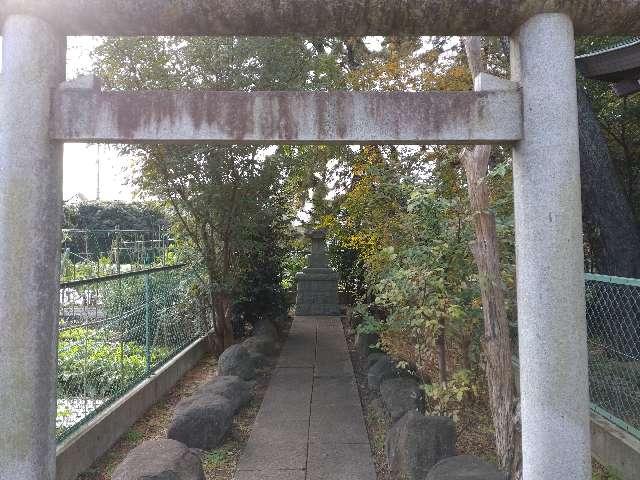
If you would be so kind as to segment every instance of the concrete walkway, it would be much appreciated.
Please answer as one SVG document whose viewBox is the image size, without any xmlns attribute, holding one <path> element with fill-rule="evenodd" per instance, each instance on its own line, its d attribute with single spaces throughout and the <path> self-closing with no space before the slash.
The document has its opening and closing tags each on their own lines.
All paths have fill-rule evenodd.
<svg viewBox="0 0 640 480">
<path fill-rule="evenodd" d="M 375 480 L 376 476 L 359 396 L 341 322 L 338 317 L 296 317 L 284 346 L 249 439 L 237 468 L 234 480 Z"/>
</svg>

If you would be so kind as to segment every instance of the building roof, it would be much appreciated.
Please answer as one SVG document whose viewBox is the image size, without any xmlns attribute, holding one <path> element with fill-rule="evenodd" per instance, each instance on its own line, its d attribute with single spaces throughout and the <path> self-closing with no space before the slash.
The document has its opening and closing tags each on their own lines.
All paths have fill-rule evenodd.
<svg viewBox="0 0 640 480">
<path fill-rule="evenodd" d="M 587 78 L 611 83 L 616 94 L 620 96 L 627 96 L 640 91 L 640 39 L 635 37 L 614 46 L 576 57 L 576 65 L 578 70 Z"/>
<path fill-rule="evenodd" d="M 634 38 L 609 48 L 599 50 L 595 52 L 576 57 L 576 63 L 579 71 L 587 78 L 611 82 L 640 78 L 640 38 Z"/>
</svg>

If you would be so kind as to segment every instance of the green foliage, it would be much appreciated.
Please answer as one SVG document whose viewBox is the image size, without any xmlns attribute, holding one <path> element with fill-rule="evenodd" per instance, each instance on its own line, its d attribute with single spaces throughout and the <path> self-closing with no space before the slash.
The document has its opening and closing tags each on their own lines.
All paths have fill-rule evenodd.
<svg viewBox="0 0 640 480">
<path fill-rule="evenodd" d="M 344 286 L 358 294 L 363 301 L 353 311 L 361 320 L 359 331 L 382 333 L 382 346 L 400 360 L 416 363 L 421 374 L 430 382 L 434 408 L 453 413 L 463 400 L 478 393 L 482 312 L 476 270 L 468 244 L 474 237 L 471 211 L 468 204 L 466 178 L 459 160 L 460 148 L 448 146 L 421 147 L 363 146 L 331 163 L 339 192 L 319 223 L 329 230 L 331 262 L 339 268 Z M 410 90 L 466 90 L 472 87 L 464 53 L 457 41 L 441 37 L 424 38 L 385 38 L 377 51 L 370 50 L 357 39 L 351 45 L 354 60 L 346 76 L 353 89 Z M 513 213 L 510 150 L 495 147 L 488 182 L 501 245 L 504 277 L 507 287 L 513 286 Z M 508 69 L 503 45 L 498 41 L 488 44 L 485 52 L 492 72 L 503 76 Z M 438 377 L 448 380 L 439 384 Z M 322 174 L 319 179 L 333 176 Z"/>
<path fill-rule="evenodd" d="M 166 213 L 159 202 L 137 202 L 127 203 L 119 201 L 88 201 L 79 203 L 64 205 L 64 217 L 63 228 L 68 229 L 99 230 L 110 230 L 115 228 L 154 231 L 160 228 L 164 229 L 168 227 Z"/>
<path fill-rule="evenodd" d="M 289 226 L 283 210 L 283 202 L 274 201 L 272 208 L 264 210 L 263 223 L 255 226 L 251 233 L 253 242 L 247 263 L 243 266 L 235 301 L 236 310 L 244 319 L 252 324 L 263 318 L 272 319 L 287 314 L 287 309 L 283 276 L 287 254 L 287 242 Z"/>
<path fill-rule="evenodd" d="M 465 369 L 460 369 L 455 372 L 449 380 L 446 385 L 436 383 L 422 385 L 430 406 L 433 413 L 443 415 L 451 415 L 455 418 L 460 415 L 460 410 L 463 406 L 465 398 L 471 397 L 475 397 L 479 394 L 478 380 L 473 372 Z"/>
<path fill-rule="evenodd" d="M 466 206 L 460 199 L 445 199 L 431 188 L 417 185 L 410 196 L 406 211 L 402 218 L 404 228 L 414 232 L 413 240 L 397 247 L 387 247 L 374 257 L 378 268 L 377 280 L 372 286 L 375 305 L 383 308 L 386 313 L 386 320 L 380 323 L 381 329 L 396 331 L 411 338 L 419 354 L 426 356 L 443 348 L 437 342 L 446 340 L 448 347 L 446 355 L 451 365 L 438 365 L 438 377 L 443 378 L 457 378 L 463 374 L 457 369 L 472 362 L 469 338 L 475 335 L 482 319 L 478 299 L 479 295 L 474 266 L 468 246 L 472 234 L 466 216 Z M 444 408 L 449 405 L 448 396 L 457 396 L 461 389 L 454 381 L 445 393 L 434 389 Z"/>
<path fill-rule="evenodd" d="M 65 232 L 63 239 L 63 249 L 68 249 L 73 253 L 83 253 L 95 258 L 108 255 L 117 239 L 117 234 L 111 231 L 117 228 L 121 230 L 140 230 L 138 234 L 129 233 L 124 236 L 124 240 L 142 239 L 147 240 L 158 237 L 158 232 L 167 230 L 168 226 L 167 213 L 160 203 L 154 201 L 125 203 L 118 201 L 106 202 L 91 201 L 64 205 L 64 214 L 63 229 L 80 231 Z M 132 263 L 132 259 L 122 251 L 121 263 Z M 77 257 L 72 257 L 70 261 L 77 262 Z"/>
<path fill-rule="evenodd" d="M 218 320 L 218 336 L 228 342 L 229 319 L 223 317 L 234 308 L 249 320 L 283 311 L 284 302 L 282 284 L 286 250 L 290 241 L 291 220 L 304 196 L 299 194 L 312 180 L 316 163 L 329 160 L 323 147 L 279 147 L 274 155 L 266 146 L 236 145 L 164 146 L 125 146 L 122 150 L 135 156 L 138 168 L 133 181 L 142 194 L 159 199 L 172 207 L 176 237 L 190 243 L 205 267 L 208 284 Z M 93 52 L 97 74 L 105 80 L 107 88 L 132 90 L 162 88 L 233 90 L 322 90 L 344 87 L 343 69 L 338 61 L 344 43 L 339 40 L 288 38 L 264 38 L 158 37 L 152 38 L 110 38 Z"/>
<path fill-rule="evenodd" d="M 294 276 L 305 264 L 301 245 L 292 239 L 290 222 L 301 209 L 310 216 L 307 226 L 328 228 L 330 261 L 341 273 L 341 287 L 363 299 L 354 312 L 363 319 L 360 330 L 383 333 L 383 345 L 403 360 L 417 361 L 421 371 L 433 381 L 427 389 L 439 412 L 455 412 L 466 396 L 477 394 L 481 331 L 478 280 L 468 242 L 474 238 L 464 176 L 459 159 L 460 147 L 330 146 L 280 146 L 269 150 L 265 146 L 227 145 L 170 146 L 126 146 L 125 151 L 136 155 L 138 169 L 133 183 L 145 194 L 173 207 L 174 232 L 194 262 L 202 261 L 212 296 L 223 300 L 222 307 L 235 306 L 240 314 L 251 321 L 282 308 L 282 290 L 293 286 Z M 96 73 L 106 81 L 107 88 L 134 90 L 166 88 L 233 90 L 381 90 L 386 91 L 467 90 L 472 87 L 464 53 L 457 40 L 449 38 L 383 38 L 379 49 L 368 48 L 365 39 L 243 38 L 111 38 L 95 51 Z M 585 82 L 605 131 L 623 182 L 638 214 L 640 96 L 619 100 L 605 84 Z M 514 300 L 513 198 L 510 149 L 494 147 L 487 179 L 501 247 L 502 272 L 510 305 Z M 484 48 L 490 72 L 505 76 L 509 69 L 505 46 L 500 39 L 489 39 Z M 604 40 L 591 37 L 577 40 L 582 53 L 604 45 Z M 438 365 L 437 352 L 443 350 L 447 365 Z M 447 382 L 436 382 L 437 370 L 444 371 Z M 392 342 L 399 338 L 404 342 L 400 347 Z"/>
<path fill-rule="evenodd" d="M 91 398 L 106 398 L 123 392 L 142 378 L 146 372 L 145 349 L 136 343 L 120 341 L 116 332 L 109 330 L 94 330 L 78 327 L 61 331 L 59 337 L 57 383 L 59 395 L 64 397 L 87 396 Z M 167 353 L 158 348 L 151 352 L 152 363 Z"/>
<path fill-rule="evenodd" d="M 117 273 L 116 270 L 116 266 L 112 263 L 110 258 L 104 257 L 99 257 L 97 262 L 89 261 L 83 261 L 75 263 L 68 256 L 63 254 L 61 270 L 61 281 L 64 282 L 93 278 Z"/>
<path fill-rule="evenodd" d="M 296 284 L 296 274 L 304 269 L 307 265 L 306 257 L 308 253 L 297 245 L 289 251 L 287 253 L 283 261 L 283 266 L 284 268 L 282 282 L 282 287 L 287 291 L 295 290 Z"/>
<path fill-rule="evenodd" d="M 126 432 L 125 437 L 127 441 L 133 443 L 137 443 L 141 441 L 144 437 L 144 436 L 141 432 L 134 430 L 130 430 Z"/>
</svg>

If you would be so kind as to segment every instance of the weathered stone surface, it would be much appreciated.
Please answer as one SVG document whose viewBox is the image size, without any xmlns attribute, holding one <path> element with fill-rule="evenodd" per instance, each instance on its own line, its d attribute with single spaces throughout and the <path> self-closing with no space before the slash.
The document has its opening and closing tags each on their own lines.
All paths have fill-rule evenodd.
<svg viewBox="0 0 640 480">
<path fill-rule="evenodd" d="M 211 381 L 204 384 L 190 397 L 182 401 L 177 408 L 184 404 L 185 406 L 194 399 L 199 397 L 210 398 L 217 396 L 224 398 L 228 400 L 234 413 L 250 402 L 253 396 L 253 391 L 254 383 L 242 380 L 239 376 L 218 376 Z"/>
<path fill-rule="evenodd" d="M 446 458 L 437 463 L 428 473 L 426 480 L 507 480 L 506 475 L 498 470 L 495 466 L 477 457 L 468 455 L 460 455 Z"/>
<path fill-rule="evenodd" d="M 456 432 L 454 422 L 446 417 L 424 416 L 417 412 L 410 411 L 392 426 L 387 435 L 385 443 L 385 449 L 391 474 L 398 478 L 409 480 L 423 480 L 431 468 L 438 462 L 444 458 L 455 455 Z"/>
<path fill-rule="evenodd" d="M 316 377 L 313 384 L 313 405 L 322 407 L 325 406 L 334 406 L 337 410 L 349 405 L 361 406 L 356 379 L 352 376 Z"/>
<path fill-rule="evenodd" d="M 382 382 L 387 379 L 401 376 L 402 372 L 397 367 L 395 361 L 386 355 L 375 362 L 373 365 L 369 367 L 367 375 L 368 385 L 371 390 L 378 391 Z"/>
<path fill-rule="evenodd" d="M 364 333 L 358 332 L 355 338 L 355 342 L 356 348 L 358 352 L 362 357 L 366 357 L 374 352 L 379 352 L 380 350 L 374 347 L 379 341 L 379 336 L 374 333 Z"/>
<path fill-rule="evenodd" d="M 570 20 L 564 15 L 540 15 L 530 19 L 521 26 L 512 38 L 511 60 L 512 78 L 520 83 L 523 93 L 525 136 L 513 149 L 513 171 L 516 254 L 517 264 L 518 346 L 523 355 L 520 360 L 521 398 L 526 399 L 521 408 L 522 448 L 524 452 L 523 477 L 527 479 L 543 479 L 588 478 L 591 470 L 591 456 L 589 414 L 587 331 L 584 296 L 585 290 L 581 192 L 581 176 L 575 57 L 575 37 Z"/>
<path fill-rule="evenodd" d="M 58 290 L 51 287 L 59 282 L 60 220 L 60 206 L 62 198 L 62 146 L 49 140 L 47 124 L 51 111 L 51 94 L 64 77 L 66 43 L 55 28 L 38 18 L 25 16 L 9 18 L 2 27 L 3 43 L 2 72 L 0 76 L 0 192 L 0 236 L 3 245 L 16 245 L 20 254 L 5 256 L 0 266 L 0 325 L 4 333 L 0 337 L 0 479 L 54 479 L 56 442 L 51 426 L 56 394 L 56 321 L 59 301 Z"/>
<path fill-rule="evenodd" d="M 275 369 L 243 454 L 238 463 L 236 480 L 280 479 L 337 480 L 375 480 L 375 471 L 356 382 L 352 375 L 317 377 L 318 369 L 329 360 L 323 354 L 315 355 L 321 348 L 329 350 L 337 358 L 349 358 L 341 322 L 334 318 L 295 317 L 281 355 L 291 355 L 287 365 Z M 304 359 L 297 354 L 302 351 L 312 354 Z M 305 366 L 296 368 L 301 358 Z"/>
<path fill-rule="evenodd" d="M 296 275 L 297 290 L 295 311 L 297 316 L 333 316 L 340 315 L 341 311 L 338 298 L 338 285 L 339 275 L 329 267 L 329 261 L 326 252 L 326 231 L 319 229 L 306 234 L 312 241 L 311 253 L 307 256 L 308 267 Z"/>
<path fill-rule="evenodd" d="M 171 143 L 189 141 L 195 143 L 224 142 L 262 144 L 315 143 L 445 144 L 454 143 L 510 143 L 522 139 L 522 94 L 518 91 L 458 92 L 238 92 L 192 91 L 103 92 L 79 89 L 60 89 L 54 95 L 51 137 L 56 140 L 71 142 L 103 141 L 117 143 Z M 338 277 L 333 273 L 310 271 L 308 276 L 299 277 L 299 281 L 335 285 Z M 336 293 L 327 304 L 333 305 L 325 314 L 338 316 L 341 312 Z M 82 107 L 91 104 L 91 110 Z"/>
<path fill-rule="evenodd" d="M 189 447 L 209 450 L 219 446 L 230 429 L 234 412 L 232 402 L 220 396 L 212 396 L 208 398 L 204 395 L 192 398 L 178 405 L 173 419 L 168 429 L 167 436 L 172 439 L 180 441 Z"/>
<path fill-rule="evenodd" d="M 376 474 L 371 455 L 371 448 L 368 442 L 364 443 L 319 443 L 311 441 L 309 445 L 307 480 L 376 480 Z"/>
<path fill-rule="evenodd" d="M 424 413 L 424 406 L 423 393 L 418 383 L 415 379 L 407 377 L 385 379 L 380 386 L 380 395 L 386 412 L 392 421 L 396 421 L 409 411 L 416 411 L 420 413 Z"/>
<path fill-rule="evenodd" d="M 360 404 L 343 404 L 339 406 L 331 405 L 324 405 L 313 403 L 311 407 L 311 415 L 309 425 L 309 440 L 313 442 L 341 444 L 341 443 L 364 444 L 369 442 L 362 412 L 362 408 Z"/>
<path fill-rule="evenodd" d="M 252 350 L 248 350 L 254 367 L 257 371 L 273 363 L 271 359 L 261 353 Z"/>
<path fill-rule="evenodd" d="M 276 341 L 279 339 L 279 333 L 278 329 L 272 321 L 265 319 L 263 319 L 256 322 L 253 326 L 253 336 L 261 336 L 270 338 Z"/>
<path fill-rule="evenodd" d="M 274 355 L 277 351 L 277 345 L 276 340 L 272 338 L 267 336 L 253 336 L 248 338 L 242 342 L 242 346 L 248 351 L 258 353 L 263 355 L 268 356 Z"/>
<path fill-rule="evenodd" d="M 251 434 L 238 465 L 238 470 L 287 470 L 291 469 L 302 470 L 306 467 L 307 455 L 307 444 L 309 433 L 309 421 L 313 382 L 313 368 L 275 368 L 262 404 L 253 426 Z M 287 341 L 296 341 L 295 337 L 289 337 Z"/>
<path fill-rule="evenodd" d="M 247 349 L 243 345 L 236 344 L 226 349 L 218 360 L 218 371 L 220 375 L 227 376 L 237 376 L 245 380 L 250 380 L 255 378 L 256 374 L 253 361 Z"/>
<path fill-rule="evenodd" d="M 259 36 L 282 35 L 325 36 L 410 35 L 509 35 L 528 19 L 536 14 L 550 12 L 563 12 L 570 16 L 575 23 L 577 33 L 607 35 L 636 34 L 640 29 L 640 5 L 635 0 L 448 0 L 286 0 L 269 1 L 251 0 L 236 1 L 222 0 L 182 0 L 178 3 L 164 0 L 138 0 L 134 8 L 129 0 L 4 0 L 0 5 L 0 20 L 11 13 L 30 14 L 35 12 L 55 25 L 63 35 L 248 35 Z"/>
<path fill-rule="evenodd" d="M 204 480 L 205 477 L 199 456 L 182 443 L 171 439 L 157 439 L 144 442 L 129 453 L 122 463 L 120 463 L 111 476 L 112 480 Z"/>
<path fill-rule="evenodd" d="M 381 359 L 387 355 L 381 352 L 373 352 L 368 355 L 367 360 L 367 370 Z"/>
<path fill-rule="evenodd" d="M 304 469 L 294 470 L 285 470 L 274 469 L 270 470 L 244 470 L 236 471 L 232 480 L 305 480 L 306 476 L 306 472 Z"/>
</svg>

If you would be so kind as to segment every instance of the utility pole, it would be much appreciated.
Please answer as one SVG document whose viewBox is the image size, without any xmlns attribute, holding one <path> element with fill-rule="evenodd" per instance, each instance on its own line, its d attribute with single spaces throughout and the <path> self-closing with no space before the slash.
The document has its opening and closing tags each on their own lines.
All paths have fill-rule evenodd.
<svg viewBox="0 0 640 480">
<path fill-rule="evenodd" d="M 96 182 L 97 180 L 96 189 L 96 200 L 100 202 L 100 145 L 97 145 L 96 164 L 97 173 Z"/>
</svg>

